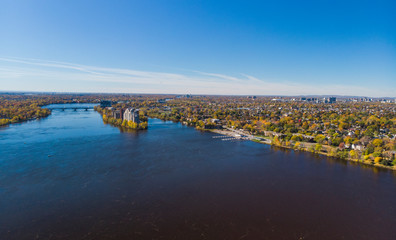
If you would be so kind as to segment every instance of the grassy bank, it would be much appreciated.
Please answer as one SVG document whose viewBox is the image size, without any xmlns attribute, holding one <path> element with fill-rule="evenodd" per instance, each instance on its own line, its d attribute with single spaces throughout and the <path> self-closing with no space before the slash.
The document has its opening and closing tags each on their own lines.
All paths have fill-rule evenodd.
<svg viewBox="0 0 396 240">
<path fill-rule="evenodd" d="M 251 139 L 251 141 L 263 144 L 272 145 L 277 147 L 299 151 L 309 152 L 314 154 L 318 154 L 326 156 L 354 162 L 372 166 L 384 168 L 392 170 L 396 170 L 396 165 L 391 166 L 387 166 L 380 164 L 378 160 L 369 158 L 365 159 L 365 156 L 357 154 L 356 151 L 347 149 L 339 149 L 336 147 L 314 143 L 302 142 L 297 141 L 295 142 L 283 142 L 279 141 L 276 137 L 270 137 L 258 135 L 252 135 L 254 138 Z M 227 130 L 208 130 L 218 134 L 230 136 L 234 136 L 235 134 L 234 132 Z M 264 140 L 259 140 L 259 138 L 266 139 Z"/>
</svg>

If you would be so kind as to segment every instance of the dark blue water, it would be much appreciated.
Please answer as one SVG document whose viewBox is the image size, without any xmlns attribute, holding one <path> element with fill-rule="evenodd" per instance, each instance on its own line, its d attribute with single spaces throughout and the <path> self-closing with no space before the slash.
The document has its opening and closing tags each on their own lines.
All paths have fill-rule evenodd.
<svg viewBox="0 0 396 240">
<path fill-rule="evenodd" d="M 52 115 L 45 119 L 13 125 L 0 129 L 0 239 L 216 239 L 395 239 L 396 233 L 396 175 L 392 172 L 298 152 L 273 149 L 269 146 L 247 141 L 231 142 L 213 138 L 214 134 L 200 132 L 194 129 L 170 122 L 150 119 L 149 130 L 137 132 L 123 132 L 112 126 L 103 124 L 100 115 L 92 110 L 54 110 Z"/>
</svg>

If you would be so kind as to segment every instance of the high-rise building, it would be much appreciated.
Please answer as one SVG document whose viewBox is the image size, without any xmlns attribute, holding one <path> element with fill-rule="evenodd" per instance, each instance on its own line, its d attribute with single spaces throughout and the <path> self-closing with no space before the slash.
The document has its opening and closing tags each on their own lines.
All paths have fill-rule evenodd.
<svg viewBox="0 0 396 240">
<path fill-rule="evenodd" d="M 129 108 L 127 109 L 126 109 L 123 115 L 123 119 L 129 121 L 131 121 L 135 123 L 139 123 L 139 109 Z"/>
</svg>

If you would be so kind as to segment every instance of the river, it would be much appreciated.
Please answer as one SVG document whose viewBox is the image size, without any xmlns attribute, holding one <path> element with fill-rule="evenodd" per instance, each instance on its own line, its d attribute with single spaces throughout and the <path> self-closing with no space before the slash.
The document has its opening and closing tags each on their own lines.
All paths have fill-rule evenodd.
<svg viewBox="0 0 396 240">
<path fill-rule="evenodd" d="M 117 128 L 103 123 L 99 114 L 91 110 L 54 110 L 48 118 L 11 125 L 0 129 L 0 240 L 63 239 L 183 239 L 344 239 L 395 239 L 396 233 L 396 175 L 390 171 L 295 151 L 275 149 L 270 146 L 248 141 L 223 141 L 211 133 L 198 131 L 180 124 L 153 119 L 149 119 L 149 131 L 123 132 Z"/>
</svg>

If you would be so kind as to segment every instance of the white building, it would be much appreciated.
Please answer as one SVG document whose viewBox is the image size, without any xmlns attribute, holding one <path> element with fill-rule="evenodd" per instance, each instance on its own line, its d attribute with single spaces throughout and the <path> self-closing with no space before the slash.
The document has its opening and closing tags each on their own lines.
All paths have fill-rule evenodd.
<svg viewBox="0 0 396 240">
<path fill-rule="evenodd" d="M 129 121 L 131 121 L 135 123 L 139 123 L 139 109 L 129 108 L 127 109 L 126 109 L 123 115 L 123 119 Z"/>
</svg>

